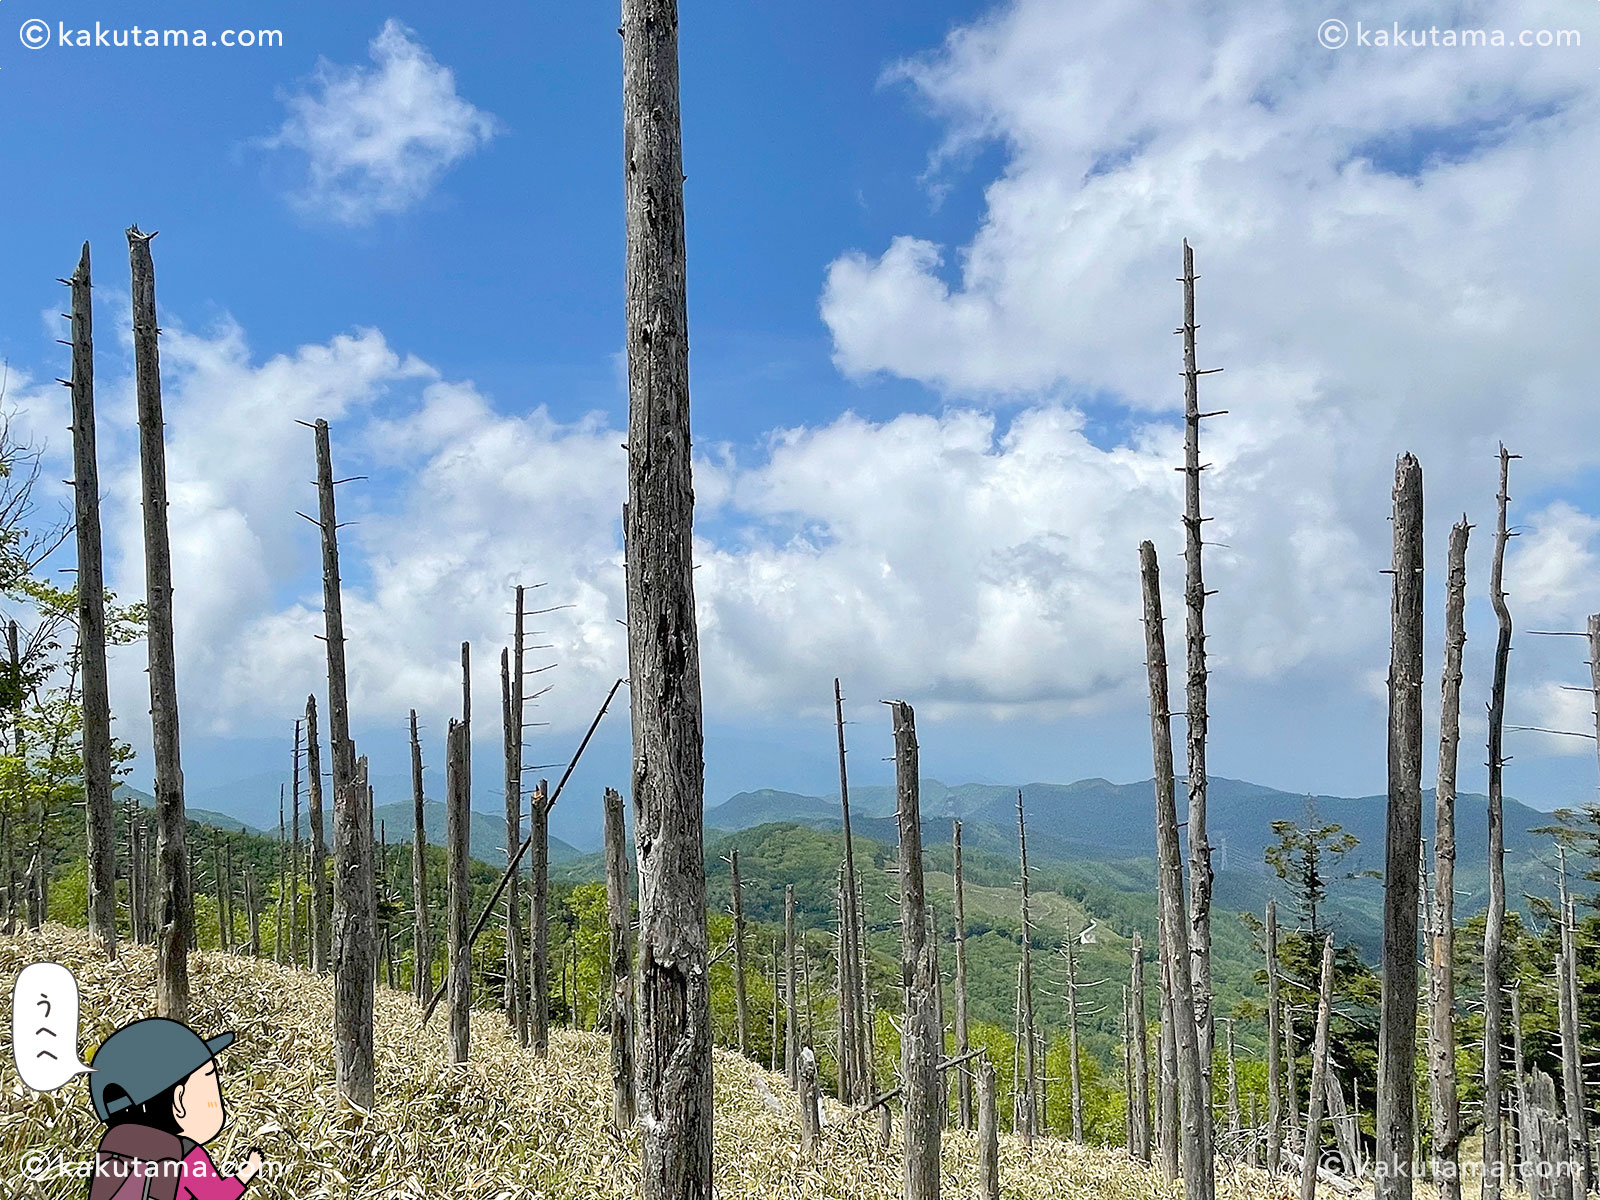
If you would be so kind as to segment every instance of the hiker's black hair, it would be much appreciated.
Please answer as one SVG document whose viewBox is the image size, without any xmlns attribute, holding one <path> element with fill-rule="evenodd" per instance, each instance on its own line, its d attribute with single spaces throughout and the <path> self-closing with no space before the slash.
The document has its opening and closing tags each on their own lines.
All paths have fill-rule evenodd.
<svg viewBox="0 0 1600 1200">
<path fill-rule="evenodd" d="M 152 1127 L 179 1137 L 181 1131 L 174 1114 L 175 1090 L 183 1081 L 178 1081 L 142 1104 L 135 1104 L 110 1113 L 105 1124 L 108 1129 L 127 1124 L 134 1124 Z M 105 1090 L 104 1100 L 108 1105 L 118 1099 L 125 1099 L 129 1094 L 117 1084 L 109 1084 Z"/>
</svg>

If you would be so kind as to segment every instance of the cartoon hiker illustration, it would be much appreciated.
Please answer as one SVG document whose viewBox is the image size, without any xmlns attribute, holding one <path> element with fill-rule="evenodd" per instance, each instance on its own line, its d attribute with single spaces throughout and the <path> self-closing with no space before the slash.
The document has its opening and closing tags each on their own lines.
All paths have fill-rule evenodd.
<svg viewBox="0 0 1600 1200">
<path fill-rule="evenodd" d="M 231 1031 L 204 1040 L 184 1024 L 160 1017 L 134 1021 L 110 1034 L 93 1057 L 90 1090 L 95 1113 L 108 1126 L 98 1149 L 88 1200 L 236 1200 L 262 1167 L 262 1154 L 252 1148 L 245 1168 L 235 1177 L 220 1174 L 204 1146 L 221 1132 L 227 1119 L 216 1056 L 235 1040 Z"/>
</svg>

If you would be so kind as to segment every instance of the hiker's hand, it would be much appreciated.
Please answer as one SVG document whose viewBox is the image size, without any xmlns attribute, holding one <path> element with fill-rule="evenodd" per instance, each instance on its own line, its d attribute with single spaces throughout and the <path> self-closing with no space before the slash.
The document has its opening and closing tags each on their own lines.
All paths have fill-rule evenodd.
<svg viewBox="0 0 1600 1200">
<path fill-rule="evenodd" d="M 261 1169 L 264 1163 L 264 1159 L 259 1149 L 252 1148 L 248 1156 L 246 1165 L 237 1177 L 242 1184 L 250 1182 Z"/>
</svg>

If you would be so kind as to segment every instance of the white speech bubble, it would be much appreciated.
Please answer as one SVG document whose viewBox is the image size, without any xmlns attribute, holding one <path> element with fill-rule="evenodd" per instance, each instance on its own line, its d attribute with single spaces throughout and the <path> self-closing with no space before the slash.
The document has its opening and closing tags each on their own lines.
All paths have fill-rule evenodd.
<svg viewBox="0 0 1600 1200">
<path fill-rule="evenodd" d="M 58 963 L 38 963 L 26 966 L 17 978 L 13 993 L 12 1039 L 16 1064 L 22 1081 L 39 1092 L 53 1091 L 79 1075 L 93 1071 L 78 1058 L 79 987 L 71 971 Z"/>
</svg>

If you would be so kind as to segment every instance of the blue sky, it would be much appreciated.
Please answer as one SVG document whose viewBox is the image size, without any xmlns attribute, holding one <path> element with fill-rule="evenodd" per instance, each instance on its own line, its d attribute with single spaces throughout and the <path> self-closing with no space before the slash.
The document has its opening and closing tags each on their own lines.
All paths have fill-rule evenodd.
<svg viewBox="0 0 1600 1200">
<path fill-rule="evenodd" d="M 1569 627 L 1600 605 L 1600 456 L 1587 437 L 1597 234 L 1574 214 L 1593 188 L 1596 25 L 1588 12 L 1464 7 L 1460 25 L 1581 25 L 1586 47 L 1469 53 L 1323 50 L 1309 7 L 1263 16 L 1236 5 L 1150 24 L 1135 5 L 1012 3 L 685 7 L 681 30 L 702 633 L 707 661 L 708 803 L 746 787 L 831 788 L 830 679 L 845 677 L 861 778 L 887 778 L 888 725 L 876 699 L 900 694 L 919 705 L 926 770 L 949 782 L 1140 778 L 1149 771 L 1134 565 L 1137 540 L 1154 537 L 1177 605 L 1178 245 L 1188 235 L 1200 259 L 1207 400 L 1231 412 L 1207 429 L 1213 528 L 1214 771 L 1295 790 L 1373 792 L 1382 788 L 1388 486 L 1395 453 L 1415 448 L 1429 479 L 1430 619 L 1436 619 L 1447 514 L 1470 510 L 1474 532 L 1463 788 L 1475 788 L 1490 627 L 1485 589 L 1497 438 L 1520 452 L 1510 586 L 1520 628 Z M 453 701 L 458 642 L 474 642 L 476 711 L 493 713 L 511 582 L 546 582 L 553 691 L 541 703 L 529 759 L 562 762 L 622 662 L 616 509 L 622 489 L 620 74 L 615 14 L 580 4 L 452 12 L 393 5 L 107 8 L 100 21 L 281 29 L 281 49 L 25 48 L 16 34 L 24 19 L 93 23 L 58 0 L 7 0 L 0 12 L 0 170 L 10 181 L 0 340 L 21 425 L 65 451 L 59 285 L 86 237 L 95 253 L 109 571 L 125 595 L 140 591 L 129 401 L 124 227 L 152 228 L 164 329 L 187 776 L 197 790 L 249 779 L 243 809 L 287 758 L 290 720 L 318 674 L 315 541 L 292 509 L 309 505 L 310 439 L 293 421 L 328 416 L 342 472 L 371 476 L 344 491 L 357 737 L 379 776 L 403 775 L 406 707 L 437 735 Z M 1587 713 L 1559 688 L 1586 677 L 1574 645 L 1520 638 L 1513 666 L 1512 721 L 1584 729 Z M 1520 734 L 1508 790 L 1547 807 L 1594 795 L 1593 743 Z M 592 842 L 599 787 L 626 780 L 625 710 L 617 711 L 579 775 L 555 832 Z M 144 744 L 138 648 L 113 663 L 121 735 Z"/>
</svg>

